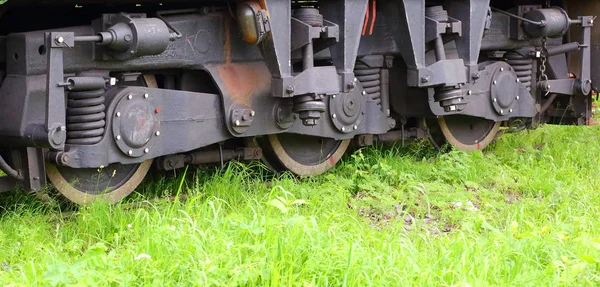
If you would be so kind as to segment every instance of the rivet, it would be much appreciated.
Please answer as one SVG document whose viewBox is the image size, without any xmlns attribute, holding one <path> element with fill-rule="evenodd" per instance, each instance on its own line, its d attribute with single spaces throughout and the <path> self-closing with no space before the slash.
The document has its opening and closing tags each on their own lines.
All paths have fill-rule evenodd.
<svg viewBox="0 0 600 287">
<path fill-rule="evenodd" d="M 504 70 L 503 66 L 502 68 L 501 66 L 500 71 L 503 72 Z"/>
<path fill-rule="evenodd" d="M 517 77 L 516 82 L 520 82 L 520 78 L 519 80 Z"/>
<path fill-rule="evenodd" d="M 145 148 L 144 151 L 144 153 L 149 153 L 149 148 Z"/>
<path fill-rule="evenodd" d="M 336 95 L 332 95 L 332 98 L 336 98 Z"/>
<path fill-rule="evenodd" d="M 513 109 L 509 109 L 509 113 L 512 113 L 513 111 Z"/>
<path fill-rule="evenodd" d="M 500 114 L 504 114 L 504 111 L 502 110 L 500 110 Z"/>
<path fill-rule="evenodd" d="M 494 79 L 493 84 L 496 85 L 497 83 L 496 79 L 495 81 Z"/>
<path fill-rule="evenodd" d="M 128 152 L 128 155 L 132 155 L 133 153 L 132 149 L 131 151 L 130 149 Z"/>
<path fill-rule="evenodd" d="M 131 95 L 132 94 L 128 95 L 127 99 L 128 97 L 128 100 L 130 100 L 134 97 Z"/>
<path fill-rule="evenodd" d="M 337 116 L 338 115 L 334 114 L 333 113 L 332 118 L 336 119 L 334 118 L 337 118 Z"/>
<path fill-rule="evenodd" d="M 497 98 L 495 98 L 494 97 L 493 102 L 497 102 Z"/>
<path fill-rule="evenodd" d="M 468 92 L 468 95 L 472 95 L 472 91 L 470 89 Z"/>
<path fill-rule="evenodd" d="M 144 94 L 144 98 L 146 99 L 150 96 L 147 94 L 148 93 Z"/>
<path fill-rule="evenodd" d="M 516 100 L 519 100 L 520 98 L 520 96 L 516 96 Z"/>
<path fill-rule="evenodd" d="M 121 140 L 121 136 L 119 135 L 117 135 L 116 138 L 116 140 L 119 140 L 117 141 Z"/>
<path fill-rule="evenodd" d="M 118 111 L 116 114 L 116 117 L 120 117 L 121 115 L 120 111 L 119 113 Z"/>
<path fill-rule="evenodd" d="M 63 43 L 64 42 L 64 38 L 61 36 L 60 36 L 56 38 L 56 41 L 59 43 Z"/>
<path fill-rule="evenodd" d="M 355 76 L 354 81 L 355 82 L 359 81 L 358 80 Z"/>
<path fill-rule="evenodd" d="M 235 126 L 239 126 L 240 125 L 240 121 L 238 120 L 235 121 Z"/>
<path fill-rule="evenodd" d="M 254 117 L 256 113 L 253 109 L 250 113 L 251 116 Z"/>
<path fill-rule="evenodd" d="M 359 126 L 355 125 L 353 126 L 354 130 L 357 130 L 359 128 L 357 127 Z"/>
<path fill-rule="evenodd" d="M 161 132 L 160 134 L 160 131 L 156 131 L 155 135 L 158 136 L 160 136 Z"/>
<path fill-rule="evenodd" d="M 364 91 L 362 93 L 363 96 L 367 95 L 367 93 L 368 92 Z"/>
<path fill-rule="evenodd" d="M 343 133 L 345 131 L 345 127 L 342 127 L 341 130 Z"/>
</svg>

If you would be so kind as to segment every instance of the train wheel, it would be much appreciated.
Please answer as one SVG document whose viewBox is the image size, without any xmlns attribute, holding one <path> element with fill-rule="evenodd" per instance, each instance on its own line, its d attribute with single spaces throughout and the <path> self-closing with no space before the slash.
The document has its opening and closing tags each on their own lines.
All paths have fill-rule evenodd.
<svg viewBox="0 0 600 287">
<path fill-rule="evenodd" d="M 331 169 L 342 157 L 349 146 L 350 140 L 337 140 L 304 135 L 292 134 L 280 134 L 276 135 L 270 135 L 256 139 L 258 144 L 263 150 L 263 154 L 267 165 L 278 171 L 289 171 L 297 175 L 306 176 L 312 176 L 324 173 Z"/>
<path fill-rule="evenodd" d="M 46 163 L 46 169 L 47 177 L 54 186 L 60 195 L 73 202 L 82 205 L 97 200 L 102 200 L 111 204 L 118 202 L 133 192 L 142 181 L 148 172 L 152 164 L 152 158 L 142 163 L 125 165 L 121 164 L 112 164 L 103 168 L 79 169 L 57 166 L 51 163 Z M 145 75 L 138 85 L 154 88 L 158 88 L 155 75 Z"/>
<path fill-rule="evenodd" d="M 485 119 L 460 115 L 452 115 L 454 116 L 441 117 L 437 119 L 426 119 L 426 124 L 429 130 L 429 136 L 430 140 L 435 147 L 440 149 L 448 144 L 459 150 L 472 151 L 483 149 L 493 142 L 498 132 L 501 123 Z"/>
<path fill-rule="evenodd" d="M 46 164 L 47 175 L 49 179 L 54 185 L 58 192 L 63 196 L 74 203 L 83 205 L 96 200 L 102 200 L 112 204 L 121 200 L 133 192 L 142 181 L 149 170 L 153 160 L 149 160 L 139 164 L 133 164 L 127 165 L 117 164 L 113 164 L 101 169 L 78 169 L 61 167 L 50 164 Z"/>
</svg>

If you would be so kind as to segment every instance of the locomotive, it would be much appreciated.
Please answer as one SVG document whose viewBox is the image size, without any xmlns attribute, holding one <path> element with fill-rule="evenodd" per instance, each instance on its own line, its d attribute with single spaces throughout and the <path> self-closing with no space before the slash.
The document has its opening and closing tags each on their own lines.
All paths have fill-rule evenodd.
<svg viewBox="0 0 600 287">
<path fill-rule="evenodd" d="M 0 192 L 18 187 L 34 193 L 51 182 L 59 194 L 78 205 L 100 199 L 115 203 L 134 191 L 151 168 L 169 172 L 190 165 L 216 164 L 231 160 L 263 160 L 271 168 L 303 176 L 323 174 L 337 163 L 351 144 L 361 146 L 414 139 L 429 139 L 435 147 L 451 146 L 466 151 L 485 149 L 504 128 L 522 129 L 535 127 L 542 123 L 584 125 L 590 122 L 592 95 L 600 83 L 598 31 L 593 28 L 595 13 L 600 12 L 599 1 L 487 0 L 338 0 L 303 1 L 269 0 L 214 1 L 156 0 L 121 1 L 69 0 L 58 1 L 2 0 L 0 7 L 0 169 L 5 175 L 0 178 Z"/>
</svg>

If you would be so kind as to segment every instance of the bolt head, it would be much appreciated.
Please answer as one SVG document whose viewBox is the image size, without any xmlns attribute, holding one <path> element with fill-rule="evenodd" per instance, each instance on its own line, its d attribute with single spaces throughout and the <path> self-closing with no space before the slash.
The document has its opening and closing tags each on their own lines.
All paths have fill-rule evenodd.
<svg viewBox="0 0 600 287">
<path fill-rule="evenodd" d="M 336 119 L 334 118 L 337 118 L 337 116 L 338 115 L 334 114 L 333 113 L 332 118 Z"/>
<path fill-rule="evenodd" d="M 64 38 L 61 36 L 57 37 L 56 40 L 57 42 L 62 44 L 63 42 L 64 44 Z"/>
<path fill-rule="evenodd" d="M 497 102 L 497 98 L 494 98 L 493 101 L 494 102 L 496 103 Z"/>
<path fill-rule="evenodd" d="M 332 98 L 336 98 L 336 95 L 332 95 Z"/>
<path fill-rule="evenodd" d="M 494 85 L 497 85 L 497 81 L 495 79 L 493 82 Z"/>
<path fill-rule="evenodd" d="M 121 140 L 123 138 L 119 135 L 117 135 L 116 138 L 117 141 Z"/>
<path fill-rule="evenodd" d="M 250 116 L 253 117 L 257 114 L 256 113 L 253 109 L 250 113 Z"/>
<path fill-rule="evenodd" d="M 500 71 L 503 72 L 504 70 L 503 66 L 502 68 L 501 66 Z"/>
<path fill-rule="evenodd" d="M 130 149 L 128 152 L 128 155 L 132 155 L 133 153 L 132 149 L 131 151 Z"/>
<path fill-rule="evenodd" d="M 341 127 L 341 131 L 344 132 L 345 131 L 345 127 Z"/>
<path fill-rule="evenodd" d="M 355 124 L 353 127 L 354 130 L 357 130 L 358 128 L 357 124 L 356 126 Z"/>
<path fill-rule="evenodd" d="M 234 124 L 236 125 L 234 126 L 239 126 L 240 125 L 240 121 L 238 120 L 236 120 Z"/>
<path fill-rule="evenodd" d="M 160 131 L 156 131 L 155 135 L 158 136 L 162 135 L 161 134 L 161 132 Z"/>
<path fill-rule="evenodd" d="M 120 111 L 119 113 L 118 111 L 116 114 L 116 117 L 120 117 L 121 115 Z"/>
<path fill-rule="evenodd" d="M 520 82 L 520 78 L 519 80 L 517 77 L 516 82 Z"/>
<path fill-rule="evenodd" d="M 472 91 L 470 89 L 467 94 L 470 95 L 472 95 Z"/>
<path fill-rule="evenodd" d="M 366 91 L 362 91 L 362 95 L 364 96 L 368 94 L 367 93 Z"/>
<path fill-rule="evenodd" d="M 509 113 L 512 113 L 513 111 L 513 109 L 509 109 Z"/>
<path fill-rule="evenodd" d="M 504 111 L 502 110 L 500 110 L 500 114 L 504 114 Z"/>
<path fill-rule="evenodd" d="M 294 93 L 294 87 L 290 85 L 290 86 L 287 87 L 286 90 L 287 93 L 290 94 Z"/>
<path fill-rule="evenodd" d="M 520 98 L 520 96 L 516 96 L 516 100 L 519 100 Z"/>
<path fill-rule="evenodd" d="M 144 151 L 144 153 L 149 153 L 149 148 L 145 148 Z"/>
<path fill-rule="evenodd" d="M 115 78 L 110 78 L 109 83 L 110 86 L 115 86 L 117 83 L 117 79 Z"/>
<path fill-rule="evenodd" d="M 145 93 L 147 94 L 144 94 L 144 98 L 147 99 L 149 98 L 149 94 Z"/>
<path fill-rule="evenodd" d="M 358 80 L 355 76 L 353 80 L 355 81 L 353 82 L 355 82 L 359 81 Z"/>
<path fill-rule="evenodd" d="M 128 100 L 131 100 L 133 97 L 130 93 L 127 97 Z"/>
</svg>

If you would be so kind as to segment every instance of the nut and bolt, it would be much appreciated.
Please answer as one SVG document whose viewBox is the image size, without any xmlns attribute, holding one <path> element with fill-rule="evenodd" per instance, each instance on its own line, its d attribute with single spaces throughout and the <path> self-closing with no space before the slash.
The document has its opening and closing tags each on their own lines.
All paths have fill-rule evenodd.
<svg viewBox="0 0 600 287">
<path fill-rule="evenodd" d="M 429 76 L 425 76 L 421 78 L 421 82 L 424 83 L 428 83 L 429 81 Z"/>
<path fill-rule="evenodd" d="M 64 38 L 61 36 L 60 36 L 56 38 L 56 42 L 60 44 L 64 43 Z"/>
<path fill-rule="evenodd" d="M 293 94 L 294 92 L 294 87 L 290 85 L 290 87 L 289 85 L 286 89 L 286 92 L 289 94 Z"/>
</svg>

